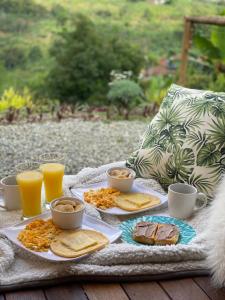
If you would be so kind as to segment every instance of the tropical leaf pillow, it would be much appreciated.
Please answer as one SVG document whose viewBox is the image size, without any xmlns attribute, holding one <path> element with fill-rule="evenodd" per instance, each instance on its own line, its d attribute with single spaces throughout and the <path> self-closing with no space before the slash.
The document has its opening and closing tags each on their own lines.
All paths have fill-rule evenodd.
<svg viewBox="0 0 225 300">
<path fill-rule="evenodd" d="M 194 90 L 186 88 L 173 84 L 170 88 L 162 103 L 158 113 L 149 125 L 141 141 L 140 149 L 134 152 L 127 161 L 127 166 L 135 170 L 138 177 L 150 178 L 154 178 L 166 189 L 171 184 L 175 182 L 185 182 L 194 185 L 200 191 L 204 192 L 211 198 L 214 190 L 225 168 L 225 93 L 217 93 L 209 91 Z"/>
</svg>

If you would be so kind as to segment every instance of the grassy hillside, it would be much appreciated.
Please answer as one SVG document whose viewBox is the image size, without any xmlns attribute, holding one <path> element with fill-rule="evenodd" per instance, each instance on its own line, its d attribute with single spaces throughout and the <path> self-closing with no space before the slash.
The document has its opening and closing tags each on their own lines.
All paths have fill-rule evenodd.
<svg viewBox="0 0 225 300">
<path fill-rule="evenodd" d="M 101 29 L 102 34 L 106 34 L 111 31 L 113 31 L 127 39 L 140 45 L 145 51 L 145 55 L 151 60 L 157 60 L 161 57 L 165 57 L 171 52 L 179 53 L 181 46 L 183 27 L 183 15 L 213 15 L 217 13 L 218 7 L 214 4 L 208 2 L 192 0 L 172 0 L 171 4 L 163 5 L 155 5 L 150 3 L 150 1 L 120 0 L 18 0 L 0 0 L 0 96 L 4 90 L 10 86 L 20 89 L 26 86 L 35 91 L 39 89 L 43 82 L 52 64 L 51 58 L 49 57 L 48 50 L 57 33 L 62 30 L 63 26 L 71 27 L 71 21 L 74 13 L 81 13 L 89 16 Z"/>
</svg>

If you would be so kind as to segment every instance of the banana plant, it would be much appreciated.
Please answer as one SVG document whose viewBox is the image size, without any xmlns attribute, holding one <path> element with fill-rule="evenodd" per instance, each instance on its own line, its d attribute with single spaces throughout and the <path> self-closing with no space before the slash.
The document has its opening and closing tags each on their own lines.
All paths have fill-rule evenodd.
<svg viewBox="0 0 225 300">
<path fill-rule="evenodd" d="M 210 35 L 207 37 L 203 35 L 204 34 L 198 32 L 194 34 L 193 40 L 194 44 L 198 49 L 202 55 L 205 60 L 207 61 L 214 67 L 215 73 L 221 73 L 219 72 L 225 73 L 225 27 L 217 26 L 216 26 L 211 29 Z M 224 10 L 223 15 L 225 15 L 225 11 Z"/>
</svg>

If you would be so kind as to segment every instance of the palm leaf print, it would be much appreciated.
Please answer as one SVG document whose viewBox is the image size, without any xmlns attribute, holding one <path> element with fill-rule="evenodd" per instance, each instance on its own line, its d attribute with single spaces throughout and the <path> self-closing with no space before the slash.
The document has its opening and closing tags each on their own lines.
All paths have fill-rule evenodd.
<svg viewBox="0 0 225 300">
<path fill-rule="evenodd" d="M 157 144 L 155 144 L 151 149 L 151 157 L 154 164 L 157 165 L 159 164 L 163 157 L 163 155 L 165 151 L 166 150 L 164 145 L 159 143 Z"/>
<path fill-rule="evenodd" d="M 187 182 L 196 186 L 197 189 L 205 193 L 210 197 L 213 191 L 225 170 L 225 93 L 216 93 L 208 91 L 193 90 L 181 87 L 174 84 L 170 88 L 162 103 L 159 111 L 150 124 L 145 133 L 137 153 L 131 155 L 128 161 L 128 165 L 136 171 L 138 176 L 155 179 L 166 189 L 171 183 L 178 182 Z"/>
<path fill-rule="evenodd" d="M 134 164 L 137 176 L 140 177 L 145 177 L 149 178 L 151 169 L 152 167 L 152 162 L 150 157 L 146 155 L 147 156 L 143 156 L 139 155 L 135 161 Z"/>
<path fill-rule="evenodd" d="M 197 101 L 192 104 L 191 106 L 187 107 L 187 112 L 191 114 L 193 118 L 204 116 L 206 114 L 210 115 L 211 108 L 213 104 L 213 100 L 212 102 L 211 99 L 206 100 L 204 99 Z"/>
<path fill-rule="evenodd" d="M 212 119 L 213 124 L 211 124 L 211 129 L 209 129 L 210 137 L 213 143 L 214 143 L 220 147 L 223 147 L 225 144 L 225 116 L 221 117 L 223 118 L 218 118 L 216 121 Z"/>
<path fill-rule="evenodd" d="M 154 127 L 155 126 L 151 123 L 148 127 L 143 137 L 143 143 L 142 143 L 140 148 L 149 148 L 154 145 L 157 141 L 159 137 L 158 130 Z"/>
<path fill-rule="evenodd" d="M 208 135 L 207 137 L 206 132 L 201 133 L 199 130 L 198 132 L 194 132 L 190 133 L 187 137 L 187 140 L 191 145 L 196 147 L 196 150 L 198 150 L 203 146 L 201 145 L 205 144 L 208 138 Z"/>
<path fill-rule="evenodd" d="M 139 152 L 138 150 L 134 152 L 133 152 L 130 156 L 128 160 L 126 162 L 126 167 L 133 169 L 134 169 L 134 165 L 135 161 L 137 158 Z"/>
<path fill-rule="evenodd" d="M 188 95 L 188 96 L 185 100 L 185 105 L 187 106 L 191 106 L 197 101 L 199 101 L 199 97 L 195 96 L 192 96 Z"/>
<path fill-rule="evenodd" d="M 157 128 L 158 126 L 159 130 L 162 130 L 168 128 L 168 127 L 173 125 L 174 126 L 179 124 L 182 120 L 182 107 L 174 106 L 171 107 L 171 108 L 163 110 L 160 110 L 158 118 L 155 120 Z"/>
<path fill-rule="evenodd" d="M 225 100 L 225 93 L 217 93 L 213 92 L 215 93 L 206 92 L 204 96 L 207 100 L 213 101 L 214 103 L 219 101 L 220 103 L 221 101 L 224 102 Z"/>
<path fill-rule="evenodd" d="M 178 147 L 182 146 L 186 137 L 186 131 L 181 125 L 177 125 L 175 126 L 171 126 L 167 129 L 162 130 L 160 136 L 160 143 L 164 145 L 167 151 L 167 152 L 171 152 Z"/>
<path fill-rule="evenodd" d="M 195 186 L 197 189 L 197 190 L 207 194 L 209 194 L 211 189 L 213 188 L 213 186 L 210 178 L 207 178 L 202 175 L 193 173 L 188 179 L 187 182 L 188 183 Z"/>
<path fill-rule="evenodd" d="M 212 106 L 211 111 L 212 115 L 216 117 L 217 118 L 222 118 L 225 114 L 225 102 L 218 102 L 213 105 Z"/>
<path fill-rule="evenodd" d="M 155 179 L 158 183 L 159 182 L 164 189 L 167 190 L 169 185 L 176 182 L 174 179 L 167 176 L 166 172 L 165 172 L 162 170 L 153 170 L 155 171 L 151 172 L 151 178 Z"/>
<path fill-rule="evenodd" d="M 200 128 L 203 124 L 204 122 L 198 118 L 189 118 L 191 119 L 186 119 L 184 123 L 182 125 L 183 128 L 188 132 L 198 129 L 200 129 Z"/>
<path fill-rule="evenodd" d="M 221 155 L 219 150 L 217 150 L 217 148 L 215 144 L 211 143 L 207 143 L 202 146 L 197 155 L 197 165 L 200 166 L 212 166 L 216 163 L 219 162 Z"/>
<path fill-rule="evenodd" d="M 178 181 L 184 181 L 190 176 L 193 171 L 195 162 L 195 157 L 194 153 L 192 149 L 188 148 L 182 149 L 181 147 L 181 149 L 177 151 L 174 155 L 171 155 L 167 162 L 166 167 L 167 173 L 170 178 L 174 178 Z"/>
<path fill-rule="evenodd" d="M 170 87 L 170 88 L 168 92 L 168 96 L 172 98 L 173 100 L 176 99 L 181 100 L 183 97 L 184 99 L 187 98 L 189 96 L 190 92 L 186 89 L 182 87 L 178 86 L 174 84 Z"/>
</svg>

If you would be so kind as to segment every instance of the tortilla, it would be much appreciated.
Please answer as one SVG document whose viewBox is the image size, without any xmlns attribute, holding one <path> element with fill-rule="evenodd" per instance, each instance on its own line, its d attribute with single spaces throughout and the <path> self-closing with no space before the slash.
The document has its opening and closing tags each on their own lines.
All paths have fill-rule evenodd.
<svg viewBox="0 0 225 300">
<path fill-rule="evenodd" d="M 141 210 L 146 208 L 150 208 L 158 204 L 160 204 L 160 199 L 156 196 L 148 194 L 140 193 L 121 193 L 120 195 L 116 196 L 114 201 L 119 208 L 129 211 L 134 211 Z"/>
<path fill-rule="evenodd" d="M 90 253 L 94 252 L 103 248 L 110 242 L 102 233 L 96 231 L 83 229 L 78 230 L 70 231 L 64 231 L 57 236 L 50 246 L 51 251 L 56 255 L 68 258 L 74 258 Z M 82 237 L 83 239 L 83 246 L 82 243 Z M 80 244 L 76 246 L 76 243 Z"/>
</svg>

